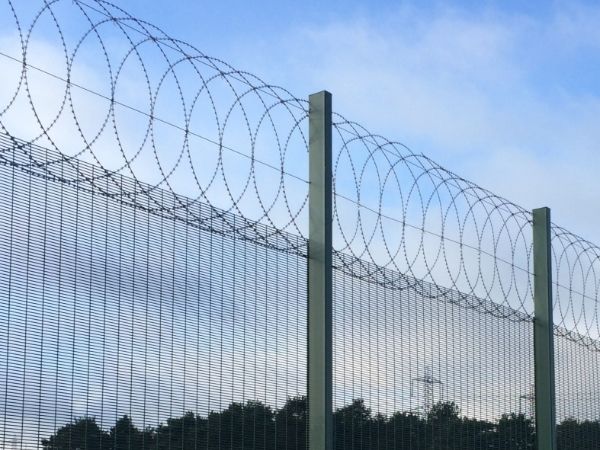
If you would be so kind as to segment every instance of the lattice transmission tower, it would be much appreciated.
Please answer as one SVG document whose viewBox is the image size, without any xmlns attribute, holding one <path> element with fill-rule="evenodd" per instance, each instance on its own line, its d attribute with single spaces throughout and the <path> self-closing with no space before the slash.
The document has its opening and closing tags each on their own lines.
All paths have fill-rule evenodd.
<svg viewBox="0 0 600 450">
<path fill-rule="evenodd" d="M 535 385 L 532 384 L 527 394 L 520 395 L 519 400 L 519 414 L 523 414 L 522 402 L 523 400 L 527 401 L 527 416 L 531 419 L 533 419 L 535 414 Z"/>
<path fill-rule="evenodd" d="M 423 375 L 416 377 L 411 380 L 411 397 L 415 396 L 414 384 L 418 384 L 422 385 L 422 404 L 419 408 L 424 416 L 428 415 L 435 403 L 435 387 L 438 386 L 439 390 L 440 398 L 443 398 L 443 383 L 439 378 L 434 377 L 432 368 L 430 366 L 426 366 Z"/>
</svg>

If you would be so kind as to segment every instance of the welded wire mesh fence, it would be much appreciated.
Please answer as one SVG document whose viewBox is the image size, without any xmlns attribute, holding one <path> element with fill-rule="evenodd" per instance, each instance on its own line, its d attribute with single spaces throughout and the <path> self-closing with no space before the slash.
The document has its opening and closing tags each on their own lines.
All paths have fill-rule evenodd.
<svg viewBox="0 0 600 450">
<path fill-rule="evenodd" d="M 556 225 L 553 229 L 553 238 L 554 290 L 555 294 L 554 307 L 556 370 L 557 419 L 559 423 L 557 432 L 559 448 L 572 449 L 578 448 L 585 449 L 597 448 L 600 442 L 600 392 L 597 387 L 600 380 L 599 339 L 600 335 L 598 310 L 599 280 L 598 274 L 600 249 L 590 242 L 575 235 Z"/>
<path fill-rule="evenodd" d="M 23 143 L 1 143 L 4 163 L 1 167 L 2 199 L 2 248 L 6 255 L 0 267 L 2 283 L 1 312 L 6 324 L 2 331 L 2 448 L 9 448 L 15 438 L 19 447 L 82 448 L 228 448 L 244 443 L 253 448 L 296 447 L 306 433 L 296 414 L 305 394 L 306 261 L 303 238 L 272 233 L 262 225 L 247 230 L 247 222 L 201 203 L 189 204 L 176 216 L 171 210 L 184 201 L 163 190 L 146 193 L 130 179 L 103 178 L 104 193 L 89 181 L 101 173 L 92 164 L 56 162 L 51 175 L 27 164 L 61 160 L 57 153 Z M 135 206 L 125 197 L 131 194 Z"/>
<path fill-rule="evenodd" d="M 529 401 L 533 380 L 533 351 L 530 213 L 452 174 L 421 155 L 415 155 L 401 145 L 373 135 L 360 126 L 338 118 L 334 143 L 335 179 L 334 246 L 336 250 L 334 296 L 335 376 L 335 401 L 342 414 L 335 423 L 337 448 L 527 448 L 534 441 L 533 409 Z"/>
<path fill-rule="evenodd" d="M 207 55 L 105 1 L 58 0 L 38 6 L 5 0 L 0 9 L 0 53 L 3 77 L 0 98 L 0 448 L 94 449 L 149 448 L 308 448 L 308 377 L 309 151 L 308 102 Z M 481 449 L 534 449 L 536 432 L 532 213 L 455 175 L 427 158 L 335 114 L 332 127 L 333 241 L 332 291 L 333 439 L 334 448 Z M 599 248 L 559 227 L 552 228 L 557 433 L 559 449 L 600 447 L 598 275 Z"/>
</svg>

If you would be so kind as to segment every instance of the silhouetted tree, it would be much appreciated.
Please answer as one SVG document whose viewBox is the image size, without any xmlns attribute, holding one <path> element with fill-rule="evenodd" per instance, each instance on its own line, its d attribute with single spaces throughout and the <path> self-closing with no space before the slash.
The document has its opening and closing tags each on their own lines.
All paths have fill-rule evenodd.
<svg viewBox="0 0 600 450">
<path fill-rule="evenodd" d="M 503 414 L 499 420 L 496 429 L 497 437 L 496 444 L 496 448 L 500 450 L 518 450 L 533 449 L 535 442 L 535 435 L 533 422 L 523 414 L 509 413 L 511 414 Z"/>
<path fill-rule="evenodd" d="M 296 396 L 288 399 L 282 408 L 277 411 L 275 421 L 276 425 L 277 443 L 277 448 L 289 450 L 305 450 L 307 447 L 308 406 L 306 396 Z"/>
<path fill-rule="evenodd" d="M 92 417 L 79 418 L 57 430 L 51 437 L 42 440 L 43 450 L 151 450 L 266 449 L 307 450 L 308 405 L 306 396 L 290 397 L 280 409 L 274 410 L 261 402 L 231 403 L 224 411 L 210 413 L 206 418 L 189 411 L 180 417 L 170 418 L 154 429 L 139 430 L 128 415 L 122 416 L 108 432 L 102 430 Z M 336 449 L 361 450 L 447 450 L 451 449 L 472 450 L 529 450 L 534 448 L 535 438 L 534 425 L 531 419 L 522 414 L 503 414 L 497 423 L 471 418 L 461 417 L 459 407 L 453 402 L 441 402 L 434 405 L 425 417 L 408 412 L 396 412 L 389 416 L 373 414 L 362 399 L 355 399 L 352 403 L 337 409 L 333 415 Z M 565 420 L 557 426 L 559 450 L 588 450 L 600 448 L 600 421 L 578 421 L 572 418 Z"/>
<path fill-rule="evenodd" d="M 352 403 L 336 410 L 334 416 L 335 445 L 337 449 L 350 449 L 354 448 L 361 449 L 365 449 L 370 448 L 372 419 L 371 414 L 371 410 L 366 407 L 363 399 L 355 399 Z"/>
<path fill-rule="evenodd" d="M 429 447 L 438 450 L 452 449 L 460 447 L 461 442 L 461 428 L 462 423 L 459 416 L 460 410 L 454 402 L 439 402 L 433 406 L 427 415 L 427 426 Z"/>
<path fill-rule="evenodd" d="M 407 449 L 424 450 L 426 447 L 425 433 L 426 427 L 426 422 L 419 416 L 411 412 L 396 412 L 388 419 L 388 438 L 393 444 L 388 446 L 388 448 Z"/>
<path fill-rule="evenodd" d="M 252 400 L 245 403 L 233 403 L 226 409 L 221 412 L 210 412 L 208 419 L 208 438 L 209 448 L 253 448 L 268 449 L 275 448 L 275 414 L 272 409 L 261 402 Z"/>
<path fill-rule="evenodd" d="M 207 436 L 207 430 L 206 419 L 194 414 L 193 412 L 189 412 L 178 418 L 168 418 L 166 424 L 161 424 L 146 440 L 145 447 L 135 447 L 135 449 L 140 448 L 151 448 L 159 450 L 166 449 L 183 449 L 206 448 Z M 149 435 L 148 430 L 145 434 Z"/>
<path fill-rule="evenodd" d="M 53 435 L 46 439 L 42 439 L 42 448 L 50 450 L 71 450 L 75 449 L 98 450 L 103 450 L 108 449 L 109 434 L 103 431 L 98 425 L 93 417 L 85 417 L 77 419 L 72 423 L 66 425 L 61 428 Z"/>
<path fill-rule="evenodd" d="M 562 450 L 576 450 L 580 449 L 579 434 L 579 423 L 575 419 L 571 418 L 567 418 L 557 426 L 557 435 L 558 447 Z"/>
<path fill-rule="evenodd" d="M 598 449 L 600 446 L 600 422 L 596 421 L 585 421 L 579 422 L 573 418 L 567 418 L 560 423 L 557 427 L 557 434 L 558 448 L 561 450 L 579 450 Z"/>
<path fill-rule="evenodd" d="M 142 432 L 135 426 L 127 415 L 125 415 L 117 421 L 115 425 L 111 428 L 108 441 L 104 446 L 106 448 L 107 443 L 109 449 L 122 450 L 133 448 L 135 449 L 139 448 L 148 447 L 153 444 L 153 436 L 151 431 L 146 432 Z"/>
<path fill-rule="evenodd" d="M 492 422 L 463 417 L 462 419 L 460 439 L 462 448 L 473 449 L 493 449 L 496 442 L 496 437 L 495 426 Z"/>
</svg>

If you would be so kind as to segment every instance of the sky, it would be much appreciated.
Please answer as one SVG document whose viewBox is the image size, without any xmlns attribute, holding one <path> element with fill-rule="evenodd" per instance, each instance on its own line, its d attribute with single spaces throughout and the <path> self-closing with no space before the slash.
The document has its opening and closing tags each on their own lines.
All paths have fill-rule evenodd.
<svg viewBox="0 0 600 450">
<path fill-rule="evenodd" d="M 0 449 L 14 437 L 24 443 L 48 436 L 72 417 L 94 416 L 106 430 L 121 416 L 127 413 L 138 427 L 152 426 L 190 410 L 203 414 L 226 407 L 231 402 L 258 399 L 273 407 L 281 407 L 288 397 L 306 394 L 306 274 L 306 258 L 204 230 L 60 183 L 52 183 L 0 164 L 0 188 L 13 184 L 13 196 L 0 195 L 0 211 L 11 211 L 0 218 L 0 236 L 13 236 L 13 245 L 0 238 L 0 250 L 11 255 L 0 262 L 0 290 L 0 317 L 9 317 L 10 326 L 0 330 L 0 375 L 9 388 L 0 390 L 0 404 L 7 405 L 0 415 Z M 408 286 L 405 280 L 387 287 L 335 270 L 334 299 L 335 409 L 361 397 L 374 412 L 422 411 L 426 395 L 414 379 L 428 370 L 445 383 L 435 389 L 434 398 L 456 401 L 466 416 L 495 420 L 504 412 L 522 410 L 519 396 L 528 391 L 532 378 L 532 323 L 513 317 L 502 320 L 455 293 L 439 295 L 427 283 Z M 578 371 L 569 371 L 557 363 L 559 374 L 587 389 L 598 380 L 593 370 L 581 382 Z M 575 410 L 595 418 L 597 407 Z M 13 208 L 12 203 L 26 203 L 27 207 Z M 60 197 L 60 205 L 46 199 Z"/>
<path fill-rule="evenodd" d="M 600 105 L 600 85 L 596 82 L 600 63 L 600 6 L 591 2 L 570 1 L 528 2 L 448 2 L 334 1 L 278 2 L 191 2 L 174 7 L 172 1 L 119 1 L 121 7 L 160 26 L 172 35 L 192 43 L 208 55 L 215 56 L 289 90 L 300 97 L 325 88 L 333 93 L 334 110 L 365 125 L 369 130 L 408 145 L 415 153 L 424 153 L 452 171 L 529 209 L 542 206 L 552 207 L 554 221 L 591 240 L 600 241 L 595 224 L 600 217 L 598 174 L 600 170 L 600 127 L 596 126 Z"/>
<path fill-rule="evenodd" d="M 545 206 L 552 207 L 554 222 L 594 242 L 600 241 L 595 224 L 600 218 L 598 205 L 600 160 L 597 155 L 600 138 L 600 128 L 595 124 L 600 110 L 600 87 L 596 82 L 600 61 L 600 6 L 584 1 L 516 2 L 394 2 L 384 1 L 276 2 L 185 2 L 125 0 L 116 3 L 124 10 L 159 27 L 171 36 L 191 43 L 202 52 L 251 73 L 272 84 L 282 86 L 301 99 L 323 88 L 332 92 L 335 111 L 376 133 L 404 144 L 417 154 L 423 153 L 451 171 L 528 209 Z M 78 74 L 92 87 L 97 87 L 102 76 L 95 76 L 92 65 L 82 68 L 88 72 Z M 29 61 L 46 60 L 52 69 L 49 48 L 41 48 L 37 60 L 32 49 Z M 0 104 L 13 93 L 10 82 L 0 89 Z M 10 12 L 4 3 L 0 22 L 9 20 Z M 0 45 L 12 54 L 19 52 L 14 45 Z M 59 42 L 54 35 L 54 53 L 60 54 Z M 125 101 L 138 106 L 124 89 Z M 36 10 L 33 3 L 17 7 Z M 10 32 L 4 32 L 0 39 L 10 40 Z M 7 23 L 5 31 L 15 26 Z"/>
<path fill-rule="evenodd" d="M 453 172 L 525 208 L 551 206 L 554 222 L 596 243 L 597 233 L 600 159 L 596 155 L 600 134 L 596 122 L 600 107 L 600 89 L 593 83 L 600 49 L 600 33 L 596 29 L 600 7 L 580 2 L 549 2 L 524 6 L 517 2 L 411 3 L 308 2 L 300 7 L 295 3 L 264 2 L 259 6 L 234 1 L 210 5 L 193 2 L 177 7 L 165 2 L 122 1 L 117 7 L 235 68 L 253 73 L 269 84 L 282 86 L 301 99 L 324 88 L 332 92 L 335 111 L 386 138 L 405 144 L 417 155 L 426 155 Z M 228 84 L 238 82 L 205 65 L 179 64 L 181 53 L 154 44 L 144 35 L 128 29 L 129 35 L 80 0 L 55 2 L 40 15 L 27 42 L 27 82 L 21 81 L 20 44 L 7 2 L 0 3 L 0 46 L 7 83 L 0 83 L 0 110 L 8 103 L 0 124 L 17 137 L 51 147 L 84 160 L 272 226 L 306 237 L 307 166 L 304 110 L 275 105 L 265 121 L 265 105 L 274 102 L 273 97 L 245 95 L 240 110 L 237 96 L 249 87 L 240 81 L 233 96 Z M 334 248 L 434 283 L 484 297 L 515 298 L 508 306 L 531 311 L 530 255 L 531 237 L 523 214 L 507 215 L 507 208 L 497 208 L 491 213 L 484 201 L 471 210 L 470 198 L 460 192 L 466 185 L 445 184 L 439 202 L 433 197 L 440 192 L 436 179 L 421 176 L 415 190 L 410 165 L 391 165 L 383 151 L 371 159 L 359 141 L 348 158 L 336 147 L 341 163 L 336 158 Z M 564 301 L 569 305 L 588 305 L 565 313 L 571 323 L 581 323 L 582 309 L 596 311 L 597 277 L 590 277 L 600 260 L 595 246 L 590 252 L 571 244 L 567 235 L 554 250 L 563 291 L 585 299 Z M 24 34 L 42 2 L 14 3 Z M 107 54 L 90 32 L 83 13 L 96 20 Z M 366 169 L 358 187 L 352 179 L 363 162 Z M 127 39 L 139 42 L 140 64 Z M 53 143 L 38 140 L 43 125 Z M 381 175 L 389 170 L 380 200 Z M 111 79 L 114 83 L 115 106 L 110 104 Z M 65 93 L 67 76 L 74 84 Z M 62 38 L 69 57 L 65 64 Z M 372 209 L 357 208 L 353 200 Z M 253 161 L 267 161 L 269 168 Z"/>
<path fill-rule="evenodd" d="M 424 153 L 450 170 L 526 208 L 551 206 L 555 222 L 595 242 L 600 242 L 596 223 L 600 220 L 599 193 L 600 159 L 597 155 L 600 139 L 600 88 L 596 83 L 600 60 L 600 6 L 582 2 L 427 2 L 348 1 L 262 2 L 180 2 L 131 0 L 117 2 L 123 9 L 162 28 L 167 34 L 193 44 L 199 50 L 287 89 L 301 99 L 324 88 L 332 92 L 335 110 L 378 134 L 405 144 L 417 154 Z M 44 33 L 33 38 L 28 62 L 52 70 L 61 54 L 57 39 L 44 41 Z M 47 76 L 40 78 L 32 70 L 29 87 L 35 99 L 51 105 L 63 94 Z M 96 61 L 83 59 L 73 78 L 100 92 L 104 88 L 101 74 L 94 72 Z M 98 111 L 80 91 L 73 92 L 73 100 L 84 129 L 91 130 Z M 126 68 L 120 99 L 136 108 L 146 101 L 128 92 L 139 93 L 135 70 Z M 22 88 L 20 101 L 12 110 L 16 113 L 5 122 L 22 131 L 31 127 L 27 98 Z M 14 67 L 2 61 L 8 83 L 0 83 L 0 110 L 13 93 Z M 157 164 L 149 147 L 136 166 L 152 183 Z M 13 34 L 0 31 L 0 51 L 19 57 Z M 233 169 L 227 186 L 216 184 L 214 196 L 245 188 Z M 158 124 L 155 137 L 168 149 L 178 133 L 161 129 Z M 146 131 L 131 126 L 123 134 L 126 149 L 135 149 L 136 134 Z M 0 29 L 10 30 L 8 10 L 4 1 L 0 7 Z M 215 162 L 207 152 L 191 164 L 201 168 Z M 182 169 L 179 182 L 172 180 L 175 192 L 192 176 Z M 227 138 L 243 147 L 245 138 L 234 132 Z M 227 168 L 247 169 L 247 164 L 226 160 Z M 131 124 L 123 109 L 115 108 L 123 124 Z M 261 174 L 262 185 L 271 188 L 269 175 Z M 169 121 L 174 111 L 167 107 L 160 111 Z M 167 152 L 163 164 L 178 165 Z M 73 140 L 73 129 L 67 127 L 62 134 Z M 116 56 L 123 49 L 111 41 Z M 46 120 L 52 120 L 52 111 L 43 111 Z M 102 145 L 96 146 L 102 160 Z M 296 207 L 305 199 L 300 194 Z M 437 239 L 432 248 L 440 250 Z M 505 278 L 514 282 L 512 272 Z M 108 157 L 101 162 L 112 163 Z"/>
</svg>

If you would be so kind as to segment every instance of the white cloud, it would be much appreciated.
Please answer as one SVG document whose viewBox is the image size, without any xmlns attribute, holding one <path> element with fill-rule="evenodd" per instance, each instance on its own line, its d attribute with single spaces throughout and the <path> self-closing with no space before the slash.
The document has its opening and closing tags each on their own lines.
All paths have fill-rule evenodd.
<svg viewBox="0 0 600 450">
<path fill-rule="evenodd" d="M 594 42 L 600 42 L 595 20 L 600 14 L 600 7 L 557 4 L 547 19 L 504 13 L 492 10 L 474 13 L 443 7 L 430 11 L 404 7 L 391 16 L 335 21 L 322 26 L 311 25 L 291 30 L 279 45 L 270 41 L 248 65 L 276 80 L 282 79 L 306 92 L 327 88 L 333 92 L 335 109 L 351 119 L 360 121 L 373 131 L 408 144 L 417 153 L 423 152 L 455 172 L 527 208 L 547 205 L 553 207 L 556 222 L 594 240 L 600 211 L 593 203 L 600 193 L 596 175 L 600 170 L 600 160 L 597 156 L 600 136 L 597 120 L 600 110 L 599 92 L 571 89 L 574 53 L 584 52 L 589 61 L 598 60 Z"/>
</svg>

